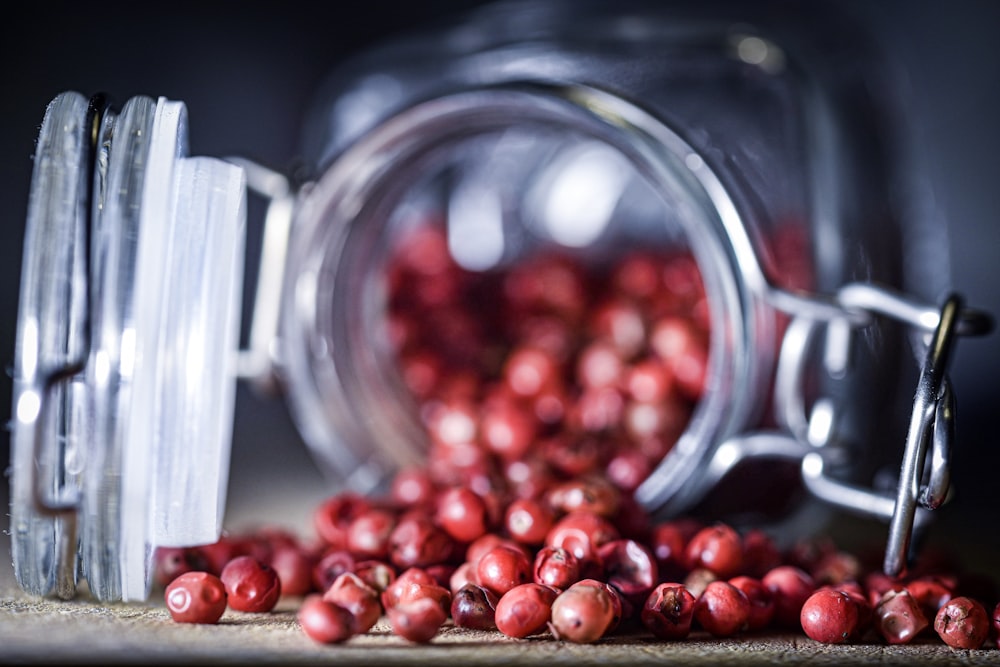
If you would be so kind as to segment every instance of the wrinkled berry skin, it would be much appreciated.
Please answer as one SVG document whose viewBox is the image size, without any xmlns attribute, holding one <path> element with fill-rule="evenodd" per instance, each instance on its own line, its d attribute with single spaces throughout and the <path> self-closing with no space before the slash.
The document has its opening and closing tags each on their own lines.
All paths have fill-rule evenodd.
<svg viewBox="0 0 1000 667">
<path fill-rule="evenodd" d="M 984 606 L 977 601 L 964 596 L 960 596 L 952 599 L 942 606 L 935 617 L 934 628 L 937 633 L 944 642 L 953 648 L 960 649 L 978 649 L 983 645 L 989 633 L 990 621 Z"/>
<path fill-rule="evenodd" d="M 488 590 L 474 583 L 466 583 L 456 591 L 452 597 L 451 608 L 451 615 L 455 626 L 481 630 L 496 630 L 495 612 L 499 597 Z"/>
<path fill-rule="evenodd" d="M 165 602 L 173 620 L 180 623 L 213 624 L 217 623 L 227 607 L 227 596 L 224 585 L 219 578 L 207 572 L 189 571 L 175 577 L 165 589 Z"/>
<path fill-rule="evenodd" d="M 495 614 L 495 624 L 500 632 L 510 637 L 522 638 L 544 631 L 550 619 L 552 605 L 558 593 L 554 588 L 531 582 L 514 587 L 503 595 L 497 603 Z"/>
<path fill-rule="evenodd" d="M 857 638 L 860 626 L 860 612 L 858 599 L 847 593 L 830 588 L 822 588 L 813 593 L 803 604 L 800 615 L 802 630 L 813 640 L 828 644 L 838 644 L 850 642 Z"/>
<path fill-rule="evenodd" d="M 669 640 L 678 640 L 686 638 L 690 634 L 696 601 L 694 596 L 681 584 L 673 583 L 661 583 L 650 593 L 640 613 L 641 624 L 657 638 Z"/>
<path fill-rule="evenodd" d="M 276 571 L 268 565 L 251 556 L 238 556 L 230 561 L 223 569 L 220 578 L 225 586 L 229 606 L 234 610 L 252 613 L 265 613 L 270 611 L 276 606 L 281 594 L 280 580 Z"/>
<path fill-rule="evenodd" d="M 371 629 L 382 615 L 382 609 L 379 593 L 362 580 L 359 576 L 350 571 L 339 576 L 322 596 L 324 600 L 338 605 L 349 611 L 353 618 L 354 624 L 352 628 L 354 634 L 362 634 Z"/>
<path fill-rule="evenodd" d="M 918 602 L 907 590 L 897 591 L 889 590 L 884 594 L 875 608 L 875 627 L 879 634 L 890 644 L 905 644 L 910 642 L 927 627 L 929 623 Z"/>
</svg>

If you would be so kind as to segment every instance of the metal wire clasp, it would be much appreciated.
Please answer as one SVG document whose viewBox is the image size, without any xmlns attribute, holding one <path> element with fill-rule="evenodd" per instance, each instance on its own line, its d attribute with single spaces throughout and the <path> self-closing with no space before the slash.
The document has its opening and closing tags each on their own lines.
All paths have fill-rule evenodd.
<svg viewBox="0 0 1000 667">
<path fill-rule="evenodd" d="M 831 302 L 780 292 L 774 295 L 779 308 L 794 315 L 786 332 L 779 361 L 775 392 L 776 418 L 802 446 L 802 477 L 808 489 L 816 496 L 834 505 L 891 522 L 883 566 L 885 573 L 894 577 L 905 570 L 913 533 L 927 519 L 925 510 L 938 509 L 947 499 L 950 486 L 950 460 L 954 435 L 954 394 L 946 373 L 955 335 L 982 335 L 992 330 L 993 321 L 986 313 L 964 309 L 961 297 L 951 293 L 940 309 L 924 306 L 908 298 L 870 283 L 847 284 Z M 846 365 L 847 341 L 851 328 L 868 325 L 875 314 L 902 322 L 921 335 L 927 345 L 918 380 L 895 498 L 875 490 L 852 486 L 827 475 L 825 465 L 838 451 L 823 448 L 832 440 L 837 415 L 832 400 L 819 398 L 809 411 L 804 404 L 801 382 L 809 346 L 819 324 L 827 325 L 827 351 L 825 362 L 829 373 L 842 373 Z M 786 442 L 789 451 L 796 447 Z"/>
</svg>

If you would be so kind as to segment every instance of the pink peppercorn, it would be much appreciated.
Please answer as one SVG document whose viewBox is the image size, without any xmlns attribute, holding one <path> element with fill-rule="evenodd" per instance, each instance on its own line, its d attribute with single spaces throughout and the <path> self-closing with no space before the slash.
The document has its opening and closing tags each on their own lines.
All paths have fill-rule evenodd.
<svg viewBox="0 0 1000 667">
<path fill-rule="evenodd" d="M 324 600 L 318 593 L 306 597 L 296 614 L 298 622 L 304 633 L 312 639 L 323 644 L 332 644 L 344 642 L 353 635 L 354 619 L 350 612 L 337 604 Z"/>
<path fill-rule="evenodd" d="M 605 635 L 614 620 L 615 612 L 613 601 L 607 588 L 599 582 L 589 581 L 577 582 L 558 595 L 551 604 L 551 618 L 549 627 L 556 638 L 576 643 L 593 643 Z"/>
<path fill-rule="evenodd" d="M 889 590 L 882 597 L 874 609 L 875 628 L 884 639 L 890 644 L 905 644 L 910 642 L 930 625 L 917 600 L 916 600 L 907 589 L 897 591 Z"/>
<path fill-rule="evenodd" d="M 803 605 L 816 588 L 815 582 L 809 574 L 800 568 L 789 565 L 783 565 L 772 569 L 763 576 L 762 583 L 772 592 L 775 602 L 775 614 L 774 621 L 777 625 L 788 629 L 801 627 L 800 615 Z"/>
<path fill-rule="evenodd" d="M 558 593 L 555 589 L 532 582 L 513 587 L 499 598 L 495 611 L 495 624 L 500 632 L 510 637 L 522 638 L 539 633 L 545 630 L 550 619 L 552 605 Z"/>
<path fill-rule="evenodd" d="M 479 558 L 476 570 L 476 579 L 479 584 L 497 595 L 501 596 L 516 586 L 532 581 L 532 564 L 522 550 L 504 545 L 498 545 L 489 550 Z"/>
<path fill-rule="evenodd" d="M 387 610 L 387 615 L 394 633 L 414 643 L 425 643 L 432 640 L 446 620 L 448 612 L 442 607 L 440 601 L 433 597 L 418 596 L 412 599 L 401 601 Z"/>
<path fill-rule="evenodd" d="M 218 577 L 207 572 L 191 571 L 177 575 L 165 589 L 165 602 L 172 619 L 179 623 L 216 624 L 227 608 L 227 596 L 224 585 Z"/>
<path fill-rule="evenodd" d="M 684 639 L 690 634 L 696 601 L 694 596 L 681 584 L 673 583 L 661 583 L 649 594 L 640 613 L 641 624 L 656 637 L 661 639 L 674 640 Z"/>
<path fill-rule="evenodd" d="M 352 630 L 353 634 L 362 634 L 371 629 L 382 615 L 382 608 L 378 592 L 373 589 L 357 575 L 351 572 L 346 572 L 338 577 L 322 596 L 323 601 L 334 603 L 350 612 L 353 619 Z"/>
<path fill-rule="evenodd" d="M 281 585 L 277 572 L 268 565 L 251 556 L 238 556 L 225 565 L 219 578 L 225 586 L 229 606 L 234 610 L 253 613 L 265 613 L 270 611 L 276 606 L 281 594 Z"/>
<path fill-rule="evenodd" d="M 688 567 L 693 568 L 706 568 L 721 578 L 728 578 L 738 575 L 742 567 L 743 545 L 740 536 L 732 527 L 719 523 L 702 529 L 691 538 L 686 547 L 686 556 Z"/>
<path fill-rule="evenodd" d="M 934 622 L 934 629 L 943 641 L 954 649 L 978 649 L 984 644 L 989 633 L 990 625 L 990 620 L 983 605 L 975 600 L 964 596 L 960 596 L 950 600 L 939 609 Z"/>
<path fill-rule="evenodd" d="M 726 581 L 718 580 L 709 583 L 696 601 L 694 614 L 697 622 L 714 637 L 730 637 L 746 629 L 750 613 L 750 603 L 745 594 L 738 588 Z"/>
<path fill-rule="evenodd" d="M 758 578 L 742 575 L 730 579 L 729 583 L 739 589 L 747 596 L 750 606 L 746 630 L 752 632 L 762 630 L 770 625 L 775 613 L 775 606 L 773 594 Z"/>
<path fill-rule="evenodd" d="M 823 643 L 834 644 L 847 643 L 858 638 L 860 629 L 859 598 L 847 593 L 830 588 L 821 588 L 808 597 L 801 608 L 800 619 L 802 629 L 810 638 Z"/>
</svg>

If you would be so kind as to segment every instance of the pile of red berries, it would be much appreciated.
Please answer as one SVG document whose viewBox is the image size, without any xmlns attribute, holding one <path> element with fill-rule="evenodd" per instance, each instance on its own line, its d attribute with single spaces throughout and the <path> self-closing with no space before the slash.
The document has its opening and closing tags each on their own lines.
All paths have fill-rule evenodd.
<svg viewBox="0 0 1000 667">
<path fill-rule="evenodd" d="M 647 523 L 624 519 L 624 513 L 643 515 L 632 506 L 609 504 L 602 509 L 558 509 L 543 502 L 520 500 L 494 515 L 472 490 L 461 487 L 436 490 L 427 475 L 412 471 L 401 477 L 402 487 L 424 489 L 426 495 L 394 494 L 382 500 L 341 493 L 325 501 L 315 511 L 317 539 L 307 542 L 277 528 L 223 538 L 213 545 L 158 551 L 158 575 L 171 616 L 179 622 L 216 623 L 227 608 L 250 613 L 270 613 L 281 597 L 299 600 L 298 621 L 306 634 L 320 643 L 340 643 L 369 630 L 384 616 L 395 634 L 412 642 L 429 642 L 445 626 L 494 631 L 515 639 L 545 634 L 569 642 L 591 643 L 615 634 L 648 635 L 665 640 L 680 640 L 699 631 L 718 638 L 772 631 L 800 631 L 822 643 L 877 641 L 896 645 L 935 635 L 955 648 L 979 648 L 998 641 L 1000 610 L 996 589 L 975 577 L 963 577 L 928 562 L 900 578 L 889 578 L 826 540 L 803 541 L 784 551 L 762 530 L 739 531 L 726 524 L 684 519 Z M 617 494 L 599 483 L 594 492 L 610 499 Z M 579 495 L 592 495 L 581 481 Z"/>
<path fill-rule="evenodd" d="M 685 252 L 634 252 L 591 272 L 564 255 L 538 255 L 501 271 L 468 273 L 452 262 L 444 235 L 435 227 L 419 227 L 400 245 L 387 273 L 388 330 L 404 381 L 418 405 L 430 442 L 426 466 L 399 471 L 383 498 L 338 493 L 314 509 L 315 540 L 306 542 L 280 529 L 224 539 L 205 547 L 159 551 L 158 572 L 172 616 L 178 621 L 215 623 L 227 608 L 257 613 L 272 611 L 280 596 L 301 598 L 298 619 L 305 633 L 320 643 L 337 643 L 366 632 L 383 616 L 396 634 L 413 642 L 430 642 L 443 626 L 488 630 L 519 638 L 547 633 L 561 640 L 588 644 L 617 633 L 644 633 L 677 641 L 696 631 L 720 637 L 770 630 L 800 630 L 818 641 L 836 643 L 875 637 L 901 644 L 934 630 L 949 645 L 974 649 L 985 643 L 991 623 L 983 604 L 996 605 L 994 593 L 969 595 L 958 578 L 930 569 L 896 580 L 872 572 L 859 559 L 819 540 L 782 553 L 767 533 L 690 519 L 655 522 L 632 498 L 635 488 L 672 448 L 705 388 L 710 321 L 697 263 Z"/>
</svg>

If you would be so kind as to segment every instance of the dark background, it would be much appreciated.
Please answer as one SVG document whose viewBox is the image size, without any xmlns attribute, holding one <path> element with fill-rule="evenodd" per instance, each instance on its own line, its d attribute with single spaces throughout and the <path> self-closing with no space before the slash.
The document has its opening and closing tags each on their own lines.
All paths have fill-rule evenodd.
<svg viewBox="0 0 1000 667">
<path fill-rule="evenodd" d="M 0 201 L 4 205 L 0 230 L 0 363 L 12 364 L 24 221 L 35 137 L 47 103 L 62 90 L 109 93 L 120 104 L 136 93 L 185 101 L 190 115 L 190 143 L 192 155 L 241 155 L 282 171 L 291 169 L 299 152 L 300 124 L 320 81 L 335 63 L 377 39 L 482 2 L 369 0 L 352 4 L 311 2 L 93 3 L 27 3 L 0 25 L 0 67 L 3 117 L 0 126 Z M 858 15 L 888 54 L 902 64 L 917 144 L 926 163 L 930 201 L 950 233 L 950 246 L 941 248 L 940 266 L 971 304 L 1000 315 L 1000 156 L 1000 132 L 996 121 L 1000 100 L 1000 58 L 997 53 L 1000 4 L 991 0 L 854 0 L 838 4 Z M 943 519 L 980 534 L 986 546 L 997 548 L 996 518 L 1000 512 L 994 477 L 1000 473 L 1000 450 L 995 432 L 1000 382 L 1000 349 L 996 336 L 962 341 L 953 360 L 952 374 L 959 402 L 959 442 L 956 449 L 956 500 Z M 328 489 L 314 470 L 280 399 L 265 399 L 242 387 L 237 402 L 230 504 L 231 521 L 272 518 L 246 515 L 243 507 L 282 507 L 260 501 L 281 497 L 285 489 L 308 489 L 318 497 Z M 0 419 L 9 420 L 11 399 L 9 377 L 0 382 Z M 275 510 L 275 519 L 303 522 L 311 507 Z M 7 437 L 0 444 L 0 460 L 8 460 Z M 771 3 L 801 9 L 810 3 Z"/>
</svg>

